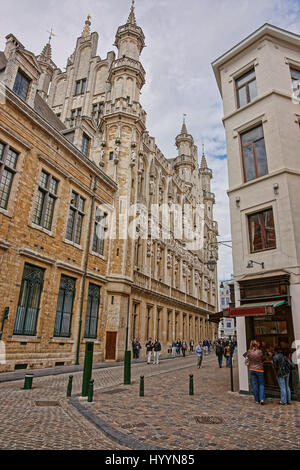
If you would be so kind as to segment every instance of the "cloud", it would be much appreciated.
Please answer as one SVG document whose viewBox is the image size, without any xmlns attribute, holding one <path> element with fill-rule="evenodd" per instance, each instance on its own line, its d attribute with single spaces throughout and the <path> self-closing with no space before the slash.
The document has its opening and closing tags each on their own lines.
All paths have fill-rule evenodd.
<svg viewBox="0 0 300 470">
<path fill-rule="evenodd" d="M 135 0 L 136 21 L 145 33 L 147 47 L 142 51 L 141 60 L 146 71 L 146 83 L 142 91 L 141 102 L 147 113 L 147 123 L 150 134 L 156 138 L 156 143 L 168 159 L 176 156 L 175 137 L 180 132 L 183 113 L 187 114 L 187 127 L 199 148 L 204 142 L 208 163 L 214 173 L 211 190 L 216 193 L 215 218 L 219 224 L 220 239 L 230 239 L 229 209 L 226 191 L 228 183 L 227 176 L 225 133 L 222 123 L 222 102 L 211 66 L 211 62 L 227 51 L 262 25 L 267 22 L 296 33 L 300 33 L 300 0 Z M 62 70 L 75 47 L 77 38 L 81 33 L 88 13 L 92 13 L 92 29 L 100 34 L 98 53 L 101 57 L 106 57 L 107 52 L 115 49 L 113 45 L 117 28 L 126 22 L 131 4 L 130 0 L 72 0 L 56 1 L 26 0 L 26 6 L 20 7 L 20 0 L 10 0 L 1 4 L 0 30 L 6 35 L 11 32 L 29 49 L 38 54 L 48 40 L 48 30 L 52 27 L 57 36 L 52 41 L 53 59 Z M 229 279 L 232 271 L 231 249 L 220 246 L 219 277 Z M 0 49 L 3 49 L 4 41 L 1 37 Z"/>
</svg>

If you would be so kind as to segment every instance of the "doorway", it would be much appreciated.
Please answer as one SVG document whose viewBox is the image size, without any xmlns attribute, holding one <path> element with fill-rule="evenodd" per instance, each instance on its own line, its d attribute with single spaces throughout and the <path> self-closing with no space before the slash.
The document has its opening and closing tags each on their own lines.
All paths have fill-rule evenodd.
<svg viewBox="0 0 300 470">
<path fill-rule="evenodd" d="M 106 360 L 115 360 L 116 356 L 116 348 L 117 332 L 106 332 Z"/>
</svg>

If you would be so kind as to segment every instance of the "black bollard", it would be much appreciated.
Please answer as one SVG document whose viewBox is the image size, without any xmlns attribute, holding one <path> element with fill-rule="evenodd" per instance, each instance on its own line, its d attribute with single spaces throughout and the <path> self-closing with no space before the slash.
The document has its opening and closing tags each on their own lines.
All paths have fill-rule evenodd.
<svg viewBox="0 0 300 470">
<path fill-rule="evenodd" d="M 140 376 L 140 391 L 139 395 L 140 397 L 144 397 L 144 376 Z"/>
<path fill-rule="evenodd" d="M 94 380 L 91 380 L 89 384 L 88 393 L 88 402 L 92 402 L 93 400 L 93 394 Z"/>
<path fill-rule="evenodd" d="M 27 374 L 25 375 L 24 386 L 24 390 L 28 390 L 32 389 L 32 387 L 33 375 L 31 374 Z"/>
<path fill-rule="evenodd" d="M 193 374 L 190 374 L 189 387 L 189 395 L 194 395 L 194 389 L 193 378 Z"/>
<path fill-rule="evenodd" d="M 71 376 L 73 375 L 69 376 L 69 379 L 67 389 L 67 397 L 71 397 L 72 389 L 72 384 L 73 376 Z"/>
</svg>

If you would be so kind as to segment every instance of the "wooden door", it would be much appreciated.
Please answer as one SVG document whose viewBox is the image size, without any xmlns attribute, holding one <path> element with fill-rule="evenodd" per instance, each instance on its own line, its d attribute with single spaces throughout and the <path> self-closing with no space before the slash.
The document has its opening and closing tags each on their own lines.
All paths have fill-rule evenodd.
<svg viewBox="0 0 300 470">
<path fill-rule="evenodd" d="M 115 360 L 116 354 L 116 346 L 117 332 L 107 332 L 106 335 L 106 360 Z"/>
</svg>

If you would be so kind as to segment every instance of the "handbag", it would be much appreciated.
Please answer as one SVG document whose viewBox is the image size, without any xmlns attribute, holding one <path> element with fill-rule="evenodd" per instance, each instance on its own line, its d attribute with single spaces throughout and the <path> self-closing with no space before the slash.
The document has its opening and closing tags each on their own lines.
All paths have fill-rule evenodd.
<svg viewBox="0 0 300 470">
<path fill-rule="evenodd" d="M 245 365 L 248 366 L 250 365 L 250 360 L 249 362 L 248 356 L 245 360 Z"/>
</svg>

